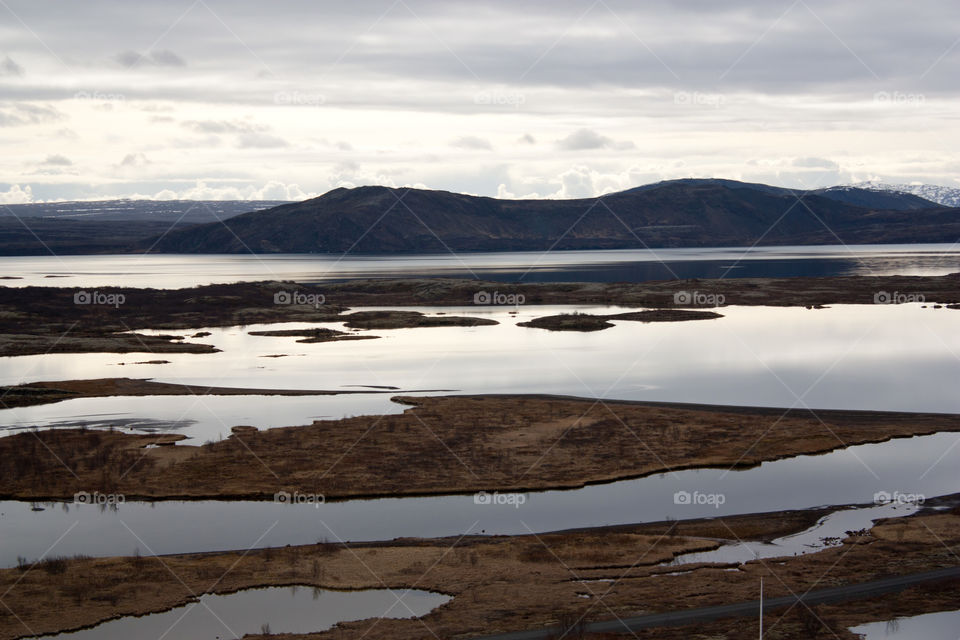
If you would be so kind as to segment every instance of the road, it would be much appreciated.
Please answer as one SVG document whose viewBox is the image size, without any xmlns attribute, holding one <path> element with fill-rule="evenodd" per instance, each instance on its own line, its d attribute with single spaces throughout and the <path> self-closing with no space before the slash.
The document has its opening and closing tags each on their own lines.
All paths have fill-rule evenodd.
<svg viewBox="0 0 960 640">
<path fill-rule="evenodd" d="M 960 577 L 960 566 L 937 570 L 812 591 L 802 596 L 788 596 L 764 599 L 764 611 L 792 605 L 800 599 L 808 605 L 863 598 L 898 591 L 920 583 Z M 627 633 L 648 628 L 684 625 L 707 622 L 726 617 L 758 617 L 760 604 L 758 600 L 737 603 L 587 623 L 584 630 L 592 632 L 618 632 Z M 476 640 L 539 640 L 557 632 L 557 627 L 514 632 L 474 638 Z"/>
</svg>

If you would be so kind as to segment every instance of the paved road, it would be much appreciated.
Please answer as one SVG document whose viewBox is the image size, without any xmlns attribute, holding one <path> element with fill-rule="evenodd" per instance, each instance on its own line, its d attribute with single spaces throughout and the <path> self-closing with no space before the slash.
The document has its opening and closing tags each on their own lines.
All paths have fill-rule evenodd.
<svg viewBox="0 0 960 640">
<path fill-rule="evenodd" d="M 801 598 L 789 596 L 768 599 L 764 601 L 764 610 L 780 608 L 794 604 L 799 599 L 809 605 L 868 597 L 898 591 L 916 584 L 951 578 L 960 578 L 960 566 L 895 577 L 839 587 L 827 588 L 809 592 Z M 706 622 L 725 617 L 757 617 L 759 613 L 759 600 L 745 602 L 612 620 L 587 623 L 586 630 L 592 632 L 629 632 L 647 628 L 683 625 Z M 515 632 L 483 637 L 475 640 L 539 640 L 558 630 L 555 628 L 541 629 Z"/>
</svg>

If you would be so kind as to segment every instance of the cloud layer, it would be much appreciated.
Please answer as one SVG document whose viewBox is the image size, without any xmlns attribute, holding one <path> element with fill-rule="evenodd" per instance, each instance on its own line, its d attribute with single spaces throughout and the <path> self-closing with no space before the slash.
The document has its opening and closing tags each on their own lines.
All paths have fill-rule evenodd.
<svg viewBox="0 0 960 640">
<path fill-rule="evenodd" d="M 955 79 L 960 56 L 960 6 L 925 0 L 906 6 L 887 0 L 857 6 L 810 0 L 779 4 L 757 0 L 653 2 L 561 0 L 545 3 L 378 0 L 353 4 L 281 0 L 267 6 L 252 0 L 208 0 L 184 6 L 153 1 L 130 5 L 104 0 L 59 4 L 56 12 L 30 0 L 7 0 L 12 19 L 0 22 L 0 129 L 5 151 L 0 160 L 1 197 L 47 199 L 125 195 L 198 194 L 197 181 L 222 193 L 258 193 L 269 185 L 301 185 L 289 193 L 318 193 L 342 184 L 419 185 L 491 195 L 572 197 L 597 194 L 663 178 L 716 176 L 806 187 L 864 179 L 955 184 L 960 88 Z M 69 160 L 69 165 L 44 162 L 58 156 Z"/>
</svg>

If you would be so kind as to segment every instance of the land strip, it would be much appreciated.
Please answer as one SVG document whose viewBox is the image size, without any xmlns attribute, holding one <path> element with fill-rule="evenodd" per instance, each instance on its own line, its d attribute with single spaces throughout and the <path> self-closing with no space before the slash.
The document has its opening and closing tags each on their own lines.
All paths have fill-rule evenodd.
<svg viewBox="0 0 960 640">
<path fill-rule="evenodd" d="M 328 500 L 370 497 L 467 493 L 483 490 L 518 491 L 572 488 L 682 469 L 714 467 L 743 469 L 780 458 L 825 452 L 853 445 L 945 431 L 960 431 L 960 415 L 855 411 L 776 410 L 768 408 L 697 406 L 517 395 L 511 396 L 480 396 L 394 397 L 411 408 L 398 415 L 357 416 L 265 430 L 236 426 L 228 439 L 199 446 L 145 447 L 142 437 L 114 431 L 65 429 L 30 432 L 0 438 L 0 486 L 3 497 L 29 500 L 67 498 L 79 491 L 125 494 L 130 499 L 270 499 L 279 491 L 321 494 Z"/>
</svg>

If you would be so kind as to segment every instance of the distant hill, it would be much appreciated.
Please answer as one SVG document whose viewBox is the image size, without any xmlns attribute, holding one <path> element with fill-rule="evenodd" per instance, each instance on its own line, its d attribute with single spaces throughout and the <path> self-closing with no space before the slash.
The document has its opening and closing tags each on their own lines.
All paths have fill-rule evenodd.
<svg viewBox="0 0 960 640">
<path fill-rule="evenodd" d="M 178 221 L 182 224 L 211 222 L 232 217 L 244 213 L 275 207 L 290 202 L 271 200 L 149 200 L 115 199 L 117 200 L 55 202 L 6 205 L 0 208 L 0 218 L 11 217 L 112 221 L 163 220 Z"/>
<path fill-rule="evenodd" d="M 504 200 L 439 191 L 373 186 L 335 189 L 319 197 L 233 217 L 226 221 L 180 229 L 139 244 L 140 249 L 174 253 L 344 253 L 382 253 L 666 247 L 838 244 L 953 242 L 960 238 L 960 210 L 946 208 L 917 196 L 848 187 L 803 191 L 725 180 L 672 180 L 585 200 Z"/>
<path fill-rule="evenodd" d="M 929 184 L 890 184 L 874 182 L 862 182 L 851 186 L 859 189 L 877 192 L 893 192 L 902 194 L 909 193 L 947 207 L 960 207 L 960 188 L 949 187 Z"/>
<path fill-rule="evenodd" d="M 285 201 L 209 201 L 179 200 L 165 201 L 120 199 L 116 200 L 37 203 L 0 206 L 0 255 L 71 254 L 93 254 L 129 252 L 146 238 L 159 237 L 170 230 L 227 219 L 240 214 L 275 207 Z"/>
</svg>

